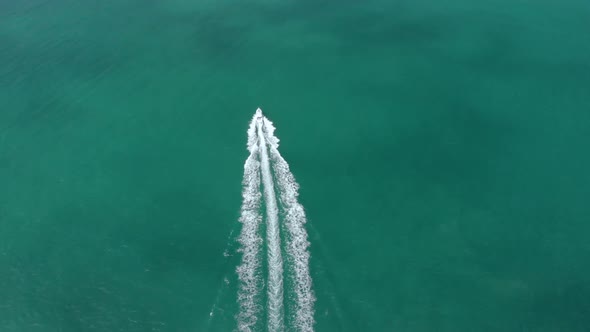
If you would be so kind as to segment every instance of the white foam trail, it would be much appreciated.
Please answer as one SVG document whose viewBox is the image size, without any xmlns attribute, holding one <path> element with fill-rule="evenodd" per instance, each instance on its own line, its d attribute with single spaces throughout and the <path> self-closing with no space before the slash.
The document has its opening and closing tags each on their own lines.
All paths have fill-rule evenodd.
<svg viewBox="0 0 590 332">
<path fill-rule="evenodd" d="M 238 293 L 238 300 L 240 308 L 238 315 L 238 329 L 243 332 L 262 329 L 257 320 L 261 312 L 260 294 L 262 289 L 261 254 L 262 240 L 258 231 L 262 220 L 261 210 L 261 183 L 262 183 L 266 213 L 266 231 L 268 270 L 267 291 L 267 332 L 282 332 L 285 328 L 285 318 L 283 280 L 283 263 L 281 249 L 281 238 L 279 220 L 279 206 L 285 215 L 284 230 L 286 234 L 285 249 L 288 258 L 290 278 L 293 282 L 293 288 L 288 290 L 289 294 L 293 294 L 294 302 L 289 308 L 289 330 L 308 332 L 313 331 L 314 321 L 314 306 L 315 300 L 309 268 L 308 236 L 305 228 L 306 218 L 304 210 L 297 200 L 299 186 L 285 161 L 278 151 L 278 138 L 274 136 L 275 127 L 258 109 L 251 122 L 248 131 L 248 148 L 250 154 L 244 167 L 243 194 L 243 201 L 240 220 L 243 225 L 239 240 L 241 244 L 242 261 L 237 270 L 240 283 Z M 274 190 L 278 191 L 279 201 Z"/>
<path fill-rule="evenodd" d="M 267 231 L 268 275 L 268 287 L 267 291 L 268 297 L 267 301 L 268 309 L 268 332 L 274 332 L 283 331 L 284 327 L 283 290 L 283 264 L 281 250 L 280 231 L 278 217 L 278 210 L 270 164 L 265 136 L 263 132 L 265 129 L 261 117 L 261 113 L 258 109 L 256 113 L 259 148 L 261 160 L 262 181 L 263 183 L 267 216 L 267 222 L 266 227 Z M 270 147 L 274 141 L 269 140 Z"/>
<path fill-rule="evenodd" d="M 260 213 L 260 203 L 261 199 L 260 188 L 260 164 L 257 159 L 259 153 L 257 143 L 256 123 L 253 119 L 248 130 L 248 148 L 250 154 L 244 165 L 244 169 L 241 214 L 239 220 L 242 224 L 242 229 L 238 240 L 241 245 L 242 260 L 237 269 L 239 284 L 238 295 L 239 311 L 237 318 L 239 331 L 250 332 L 255 328 L 259 314 L 261 310 L 259 303 L 262 286 L 261 273 L 261 248 L 262 240 L 258 232 L 262 217 Z"/>
<path fill-rule="evenodd" d="M 274 134 L 275 127 L 269 119 L 263 118 L 266 138 L 269 142 L 269 146 L 272 166 L 278 185 L 281 203 L 285 213 L 285 223 L 288 233 L 286 244 L 286 251 L 293 268 L 294 291 L 296 299 L 294 319 L 297 331 L 313 331 L 314 319 L 314 306 L 315 298 L 312 287 L 312 281 L 309 269 L 309 261 L 310 255 L 308 251 L 309 242 L 307 233 L 304 227 L 306 220 L 304 209 L 297 199 L 299 186 L 290 170 L 289 166 L 277 149 L 279 140 Z"/>
</svg>

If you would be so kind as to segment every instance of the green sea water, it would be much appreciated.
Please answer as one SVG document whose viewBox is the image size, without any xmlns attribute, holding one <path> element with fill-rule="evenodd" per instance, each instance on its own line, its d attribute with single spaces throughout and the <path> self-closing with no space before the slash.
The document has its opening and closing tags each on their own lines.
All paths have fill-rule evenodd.
<svg viewBox="0 0 590 332">
<path fill-rule="evenodd" d="M 0 332 L 164 331 L 232 331 L 236 326 L 236 243 L 248 122 L 258 106 L 275 123 L 282 153 L 301 186 L 299 199 L 307 211 L 317 331 L 455 332 L 459 331 L 544 332 L 590 332 L 590 4 L 582 0 L 548 1 L 318 0 L 156 0 L 146 1 L 0 0 Z"/>
</svg>

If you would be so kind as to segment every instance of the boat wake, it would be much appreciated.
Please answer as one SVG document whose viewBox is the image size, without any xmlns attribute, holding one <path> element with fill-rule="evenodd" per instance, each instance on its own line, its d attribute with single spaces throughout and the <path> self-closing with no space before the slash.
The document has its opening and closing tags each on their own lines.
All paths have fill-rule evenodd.
<svg viewBox="0 0 590 332">
<path fill-rule="evenodd" d="M 238 239 L 240 246 L 239 251 L 242 256 L 240 265 L 236 268 L 239 284 L 237 297 L 239 309 L 237 316 L 238 331 L 253 331 L 266 330 L 270 332 L 287 331 L 313 331 L 314 321 L 314 304 L 315 300 L 309 268 L 309 240 L 305 229 L 306 217 L 303 207 L 298 201 L 298 185 L 287 163 L 278 151 L 279 140 L 274 134 L 275 128 L 259 108 L 251 120 L 248 132 L 248 149 L 250 153 L 244 165 L 243 190 L 243 199 L 239 221 L 243 225 Z"/>
</svg>

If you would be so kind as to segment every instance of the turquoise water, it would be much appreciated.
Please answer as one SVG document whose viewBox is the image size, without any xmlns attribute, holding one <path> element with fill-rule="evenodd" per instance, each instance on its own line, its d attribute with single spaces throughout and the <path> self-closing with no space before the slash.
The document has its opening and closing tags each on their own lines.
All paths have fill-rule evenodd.
<svg viewBox="0 0 590 332">
<path fill-rule="evenodd" d="M 276 125 L 282 153 L 301 186 L 300 199 L 307 212 L 318 331 L 503 331 L 588 331 L 590 324 L 590 206 L 587 202 L 590 194 L 590 38 L 590 5 L 584 1 L 496 1 L 486 2 L 286 0 L 220 1 L 144 1 L 0 0 L 0 331 L 231 331 L 235 326 L 235 269 L 239 260 L 233 238 L 237 232 L 248 121 L 259 105 Z"/>
</svg>

